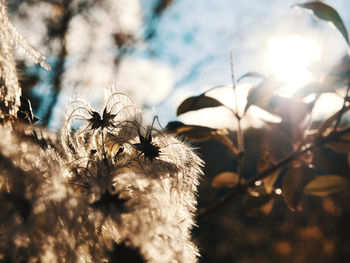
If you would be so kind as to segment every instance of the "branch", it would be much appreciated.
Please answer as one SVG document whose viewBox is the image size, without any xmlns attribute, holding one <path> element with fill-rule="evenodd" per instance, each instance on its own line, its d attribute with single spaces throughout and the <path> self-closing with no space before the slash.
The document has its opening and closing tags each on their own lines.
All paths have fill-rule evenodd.
<svg viewBox="0 0 350 263">
<path fill-rule="evenodd" d="M 323 146 L 327 143 L 339 139 L 343 135 L 350 132 L 350 127 L 337 131 L 334 131 L 325 137 L 316 137 L 313 144 L 307 144 L 301 147 L 297 150 L 288 155 L 281 159 L 278 163 L 273 166 L 268 168 L 261 172 L 256 174 L 245 183 L 237 186 L 232 189 L 231 192 L 221 199 L 207 208 L 199 212 L 198 219 L 202 219 L 216 211 L 220 208 L 227 204 L 232 200 L 237 197 L 247 192 L 248 188 L 254 186 L 255 182 L 263 179 L 272 173 L 285 166 L 295 160 L 296 160 L 309 151 L 317 147 Z"/>
</svg>

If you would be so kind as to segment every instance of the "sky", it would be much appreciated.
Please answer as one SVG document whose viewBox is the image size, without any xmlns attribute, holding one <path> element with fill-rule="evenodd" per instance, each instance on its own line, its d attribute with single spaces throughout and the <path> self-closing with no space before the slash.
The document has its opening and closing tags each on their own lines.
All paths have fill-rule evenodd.
<svg viewBox="0 0 350 263">
<path fill-rule="evenodd" d="M 231 76 L 230 53 L 234 50 L 234 71 L 236 79 L 246 73 L 253 71 L 268 75 L 278 73 L 279 68 L 286 66 L 273 61 L 291 52 L 290 57 L 286 56 L 284 60 L 292 60 L 295 53 L 302 57 L 315 53 L 307 65 L 309 71 L 306 77 L 308 81 L 320 79 L 334 65 L 338 62 L 347 51 L 346 43 L 339 32 L 323 21 L 318 21 L 305 11 L 291 7 L 303 1 L 259 0 L 203 0 L 199 1 L 181 0 L 175 0 L 162 16 L 155 37 L 151 43 L 152 56 L 161 63 L 170 67 L 174 73 L 173 83 L 174 89 L 170 92 L 165 100 L 155 105 L 154 111 L 160 115 L 160 119 L 166 122 L 175 119 L 176 108 L 186 97 L 199 94 L 213 87 L 223 85 L 231 85 Z M 350 1 L 344 0 L 323 1 L 334 7 L 343 19 L 347 27 L 350 23 Z M 302 78 L 296 81 L 294 77 L 302 73 L 294 68 L 288 69 L 296 74 L 289 74 L 287 81 L 295 81 L 286 88 L 291 90 L 291 85 L 300 86 L 304 84 Z M 187 122 L 212 125 L 204 122 L 200 115 L 190 114 L 190 117 L 183 117 L 179 119 Z M 338 100 L 331 98 L 331 104 L 338 104 Z M 278 46 L 286 48 L 276 52 Z M 147 6 L 148 1 L 143 1 L 143 5 Z M 271 55 L 272 50 L 276 53 Z"/>
<path fill-rule="evenodd" d="M 236 123 L 229 111 L 220 108 L 188 113 L 176 118 L 176 108 L 187 97 L 199 94 L 217 86 L 227 87 L 212 91 L 210 95 L 218 98 L 231 107 L 235 107 L 231 76 L 231 51 L 234 55 L 234 75 L 236 79 L 248 72 L 257 72 L 268 76 L 273 74 L 286 83 L 280 91 L 282 96 L 290 96 L 294 91 L 309 82 L 322 80 L 325 75 L 347 52 L 347 45 L 339 32 L 326 22 L 318 20 L 304 10 L 291 7 L 303 1 L 291 0 L 173 0 L 171 5 L 164 11 L 156 25 L 154 38 L 137 47 L 133 53 L 123 58 L 119 65 L 115 65 L 115 47 L 112 33 L 122 28 L 128 33 L 138 35 L 141 39 L 146 25 L 141 22 L 143 17 L 145 21 L 155 0 L 103 0 L 101 8 L 95 8 L 85 17 L 81 15 L 75 17 L 71 22 L 66 40 L 69 53 L 62 84 L 62 89 L 49 126 L 58 130 L 64 114 L 64 110 L 71 99 L 82 94 L 94 107 L 103 104 L 104 94 L 103 89 L 114 82 L 119 91 L 129 94 L 138 104 L 147 106 L 149 119 L 157 114 L 163 127 L 170 121 L 179 120 L 189 124 L 194 124 L 235 129 Z M 58 11 L 47 4 L 42 3 L 30 8 L 25 4 L 20 7 L 27 11 L 27 19 L 17 20 L 14 25 L 29 41 L 35 47 L 49 58 L 48 62 L 53 64 L 55 57 L 43 43 L 43 39 L 47 33 L 42 21 Z M 328 96 L 316 109 L 319 118 L 337 110 L 342 102 L 341 98 Z M 334 7 L 343 19 L 346 26 L 350 26 L 350 0 L 329 0 L 324 2 Z M 47 81 L 51 73 L 41 70 L 44 81 L 33 90 L 47 98 L 40 107 L 45 110 L 50 102 L 50 92 Z M 240 108 L 244 108 L 245 99 L 249 90 L 256 83 L 249 78 L 237 86 Z M 262 113 L 252 106 L 246 117 L 244 125 L 257 127 L 262 125 Z M 58 49 L 53 41 L 51 50 Z M 89 24 L 92 19 L 96 24 Z"/>
</svg>

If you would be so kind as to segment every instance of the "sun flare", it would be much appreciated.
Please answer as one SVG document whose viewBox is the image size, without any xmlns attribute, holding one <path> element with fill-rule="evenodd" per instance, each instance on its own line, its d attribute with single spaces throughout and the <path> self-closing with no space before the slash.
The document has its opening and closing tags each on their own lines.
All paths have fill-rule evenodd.
<svg viewBox="0 0 350 263">
<path fill-rule="evenodd" d="M 271 74 L 273 74 L 280 80 L 284 82 L 293 89 L 296 89 L 309 82 L 314 77 L 313 70 L 321 58 L 322 51 L 320 46 L 314 41 L 312 39 L 299 36 L 289 36 L 287 37 L 270 39 L 268 46 L 268 50 L 266 58 L 268 70 Z"/>
</svg>

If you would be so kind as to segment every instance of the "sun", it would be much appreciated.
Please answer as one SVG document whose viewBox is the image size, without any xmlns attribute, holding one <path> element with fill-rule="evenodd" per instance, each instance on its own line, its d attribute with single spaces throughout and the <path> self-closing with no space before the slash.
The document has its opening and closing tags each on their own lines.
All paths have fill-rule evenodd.
<svg viewBox="0 0 350 263">
<path fill-rule="evenodd" d="M 294 35 L 277 38 L 271 38 L 268 43 L 268 50 L 266 54 L 266 61 L 267 69 L 270 74 L 274 74 L 276 78 L 286 83 L 286 85 L 294 90 L 308 83 L 315 77 L 314 74 L 313 67 L 320 61 L 322 54 L 321 47 L 315 41 L 309 38 Z"/>
</svg>

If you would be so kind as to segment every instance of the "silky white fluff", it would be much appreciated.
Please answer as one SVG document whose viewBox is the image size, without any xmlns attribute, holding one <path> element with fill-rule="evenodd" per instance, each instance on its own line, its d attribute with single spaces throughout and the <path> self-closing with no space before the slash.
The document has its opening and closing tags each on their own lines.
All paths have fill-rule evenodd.
<svg viewBox="0 0 350 263">
<path fill-rule="evenodd" d="M 110 126 L 103 129 L 92 129 L 91 114 L 94 110 L 81 100 L 74 102 L 66 113 L 66 118 L 61 132 L 63 144 L 67 154 L 67 162 L 71 169 L 82 167 L 77 174 L 72 174 L 72 179 L 77 185 L 81 184 L 88 188 L 87 192 L 91 195 L 89 200 L 97 200 L 106 191 L 112 191 L 121 195 L 128 200 L 125 204 L 126 213 L 117 213 L 113 216 L 118 223 L 119 240 L 127 240 L 131 246 L 139 248 L 142 254 L 150 262 L 195 262 L 198 253 L 195 245 L 191 242 L 189 232 L 193 224 L 193 216 L 196 206 L 195 195 L 201 170 L 202 161 L 195 155 L 190 147 L 172 136 L 162 132 L 154 132 L 151 143 L 159 147 L 160 154 L 152 161 L 145 157 L 133 146 L 140 142 L 140 135 L 145 137 L 152 127 L 142 127 L 142 121 L 141 112 L 127 96 L 112 91 L 109 96 L 103 109 L 115 116 Z M 71 129 L 75 121 L 79 121 L 80 127 L 72 133 Z M 123 147 L 123 152 L 117 155 L 119 147 Z M 89 171 L 85 171 L 87 166 Z"/>
<path fill-rule="evenodd" d="M 49 143 L 43 144 L 34 133 L 38 135 L 38 128 L 14 123 L 12 131 L 5 127 L 0 127 L 0 171 L 0 201 L 2 211 L 0 233 L 0 258 L 19 261 L 25 258 L 30 262 L 61 262 L 63 257 L 66 262 L 112 262 L 111 254 L 118 259 L 118 252 L 113 252 L 116 246 L 123 244 L 137 252 L 145 262 L 197 262 L 198 251 L 191 239 L 190 231 L 194 224 L 193 217 L 196 210 L 196 191 L 201 173 L 202 162 L 189 146 L 162 131 L 150 131 L 151 127 L 143 127 L 141 112 L 126 95 L 111 92 L 104 107 L 108 113 L 116 115 L 110 122 L 110 126 L 99 128 L 91 125 L 90 115 L 94 110 L 86 103 L 81 100 L 73 102 L 67 109 L 65 121 L 57 140 L 54 134 L 41 134 L 45 138 L 51 138 Z M 159 149 L 159 153 L 151 160 L 135 146 L 140 142 L 140 136 L 152 135 L 151 144 Z M 40 133 L 49 133 L 42 129 Z"/>
</svg>

